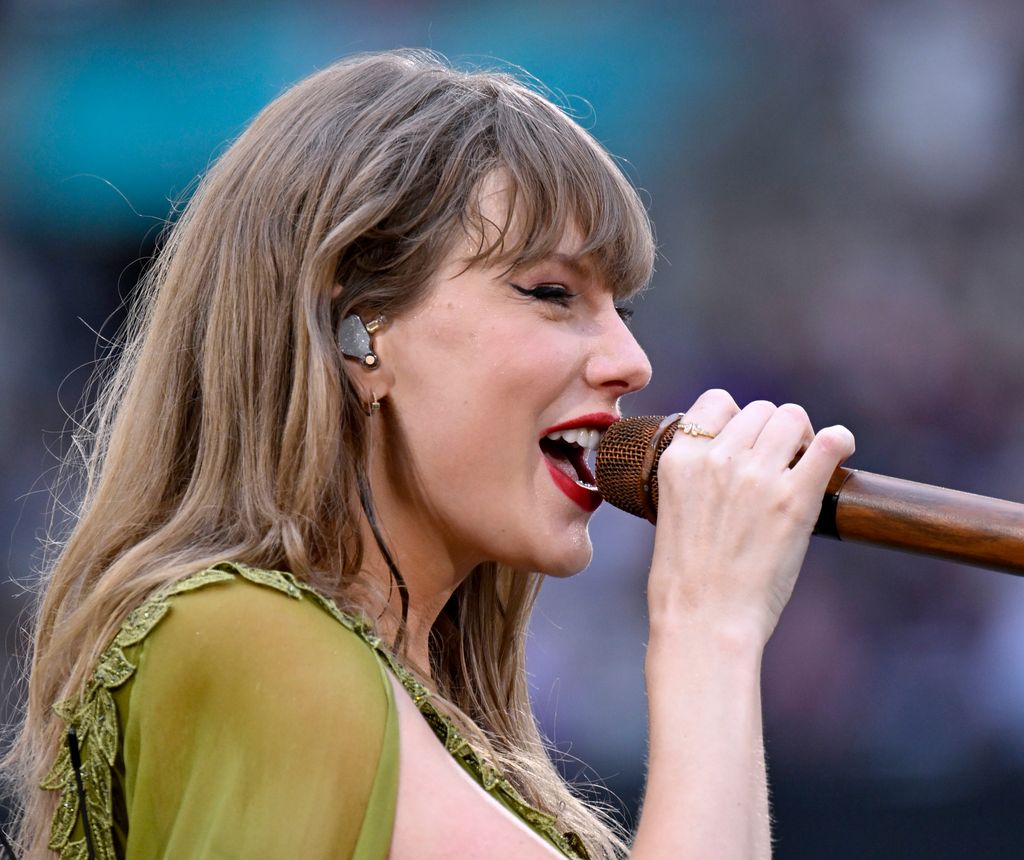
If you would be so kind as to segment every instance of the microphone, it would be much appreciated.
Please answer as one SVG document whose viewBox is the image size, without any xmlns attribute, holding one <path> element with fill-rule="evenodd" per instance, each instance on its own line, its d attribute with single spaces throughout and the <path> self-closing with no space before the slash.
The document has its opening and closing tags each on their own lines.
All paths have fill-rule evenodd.
<svg viewBox="0 0 1024 860">
<path fill-rule="evenodd" d="M 885 476 L 839 466 L 830 479 L 814 531 L 816 535 L 898 549 L 1024 576 L 1024 504 L 996 499 Z M 676 431 L 683 413 L 673 415 L 625 418 L 608 427 L 596 452 L 596 486 L 605 500 L 623 511 L 657 522 L 658 491 L 657 463 Z"/>
</svg>

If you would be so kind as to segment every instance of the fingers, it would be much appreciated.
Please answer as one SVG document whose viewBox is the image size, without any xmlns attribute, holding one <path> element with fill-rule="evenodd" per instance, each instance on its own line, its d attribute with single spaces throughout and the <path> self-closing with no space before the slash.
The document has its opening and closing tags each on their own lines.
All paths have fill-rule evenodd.
<svg viewBox="0 0 1024 860">
<path fill-rule="evenodd" d="M 719 434 L 728 423 L 740 410 L 734 399 L 726 391 L 719 389 L 712 389 L 703 393 L 685 414 L 685 421 L 697 424 L 711 433 Z"/>
<path fill-rule="evenodd" d="M 736 416 L 719 434 L 715 445 L 725 453 L 734 454 L 753 448 L 766 425 L 776 411 L 775 405 L 767 401 L 754 401 L 742 409 Z"/>
<path fill-rule="evenodd" d="M 827 484 L 838 463 L 854 452 L 854 439 L 847 429 L 836 426 L 814 433 L 806 412 L 798 406 L 757 401 L 740 410 L 724 391 L 708 391 L 686 412 L 686 420 L 717 434 L 714 439 L 694 438 L 678 431 L 661 457 L 659 468 L 659 515 L 648 592 L 651 614 L 673 624 L 702 615 L 713 620 L 753 619 L 757 633 L 766 641 L 791 594 Z M 802 449 L 803 457 L 789 468 Z"/>
<path fill-rule="evenodd" d="M 793 467 L 792 474 L 795 480 L 812 489 L 825 486 L 838 465 L 854 453 L 855 443 L 853 434 L 844 426 L 837 425 L 819 430 L 798 463 Z"/>
<path fill-rule="evenodd" d="M 758 633 L 766 641 L 791 594 L 821 505 L 823 492 L 836 465 L 854 451 L 853 436 L 843 427 L 831 427 L 815 435 L 805 410 L 791 403 L 778 407 L 766 401 L 754 401 L 741 410 L 724 391 L 706 392 L 686 414 L 686 420 L 718 434 L 712 439 L 694 438 L 678 431 L 662 455 L 659 467 L 659 513 L 648 593 L 652 613 L 672 623 L 695 614 L 714 619 L 753 619 Z M 805 453 L 792 469 L 791 463 L 803 448 Z"/>
<path fill-rule="evenodd" d="M 799 453 L 809 446 L 814 437 L 814 431 L 806 412 L 801 406 L 789 403 L 777 408 L 765 423 L 762 431 L 756 442 L 755 455 L 767 465 L 771 465 L 781 470 L 787 469 Z"/>
<path fill-rule="evenodd" d="M 814 433 L 806 412 L 794 403 L 778 407 L 767 401 L 755 401 L 740 410 L 726 392 L 712 391 L 704 394 L 686 414 L 685 420 L 696 424 L 717 435 L 713 445 L 722 455 L 735 455 L 753 449 L 758 458 L 777 465 L 779 469 L 787 468 L 797 454 L 812 441 Z"/>
<path fill-rule="evenodd" d="M 720 455 L 732 456 L 747 453 L 767 467 L 781 471 L 790 469 L 797 457 L 802 455 L 801 463 L 811 456 L 800 472 L 800 479 L 810 484 L 820 483 L 823 475 L 826 482 L 837 465 L 852 454 L 854 449 L 853 435 L 844 427 L 838 426 L 824 429 L 816 436 L 806 411 L 798 405 L 789 403 L 778 407 L 767 401 L 753 401 L 741 410 L 727 392 L 718 389 L 705 392 L 686 413 L 685 419 L 717 435 L 714 440 L 688 439 L 681 432 L 675 435 L 682 445 L 713 445 Z"/>
</svg>

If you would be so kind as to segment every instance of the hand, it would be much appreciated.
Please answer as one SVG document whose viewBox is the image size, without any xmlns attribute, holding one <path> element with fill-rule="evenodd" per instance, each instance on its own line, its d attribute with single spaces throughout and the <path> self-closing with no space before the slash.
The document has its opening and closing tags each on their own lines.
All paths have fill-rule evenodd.
<svg viewBox="0 0 1024 860">
<path fill-rule="evenodd" d="M 855 451 L 854 437 L 842 426 L 827 427 L 815 434 L 804 409 L 791 403 L 779 407 L 759 400 L 740 410 L 726 391 L 714 390 L 702 394 L 685 418 L 716 434 L 714 440 L 677 433 L 660 458 L 658 469 L 659 495 L 658 524 L 648 590 L 652 630 L 698 624 L 755 636 L 764 646 L 793 590 L 829 478 L 837 466 Z"/>
</svg>

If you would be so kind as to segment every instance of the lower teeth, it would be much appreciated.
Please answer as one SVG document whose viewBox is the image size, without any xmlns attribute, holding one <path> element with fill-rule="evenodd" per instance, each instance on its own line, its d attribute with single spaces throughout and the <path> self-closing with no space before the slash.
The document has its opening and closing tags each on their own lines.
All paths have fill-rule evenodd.
<svg viewBox="0 0 1024 860">
<path fill-rule="evenodd" d="M 582 479 L 577 473 L 575 468 L 565 456 L 549 456 L 549 458 L 562 473 L 569 477 L 580 487 L 593 492 L 597 492 L 598 488 L 594 485 Z"/>
</svg>

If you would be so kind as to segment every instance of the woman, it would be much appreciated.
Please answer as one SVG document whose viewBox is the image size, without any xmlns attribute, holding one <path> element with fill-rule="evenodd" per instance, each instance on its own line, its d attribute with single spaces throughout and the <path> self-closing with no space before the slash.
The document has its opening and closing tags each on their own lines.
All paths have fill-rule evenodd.
<svg viewBox="0 0 1024 860">
<path fill-rule="evenodd" d="M 76 523 L 49 573 L 38 617 L 26 722 L 12 755 L 24 798 L 20 843 L 29 857 L 475 857 L 751 857 L 771 854 L 757 684 L 761 651 L 792 589 L 827 478 L 854 445 L 843 427 L 814 433 L 799 407 L 752 403 L 741 411 L 725 392 L 707 392 L 687 414 L 711 439 L 678 434 L 660 461 L 660 515 L 649 581 L 651 636 L 646 665 L 651 726 L 650 770 L 643 814 L 631 849 L 599 813 L 576 798 L 553 770 L 529 710 L 523 667 L 524 630 L 542 575 L 572 575 L 591 560 L 587 522 L 598 501 L 572 441 L 589 448 L 619 413 L 619 398 L 646 385 L 651 371 L 617 304 L 647 283 L 654 262 L 650 225 L 635 192 L 594 140 L 546 100 L 504 75 L 455 72 L 429 55 L 398 53 L 348 59 L 302 82 L 268 106 L 203 179 L 147 277 L 139 310 L 98 407 L 84 496 Z"/>
</svg>

